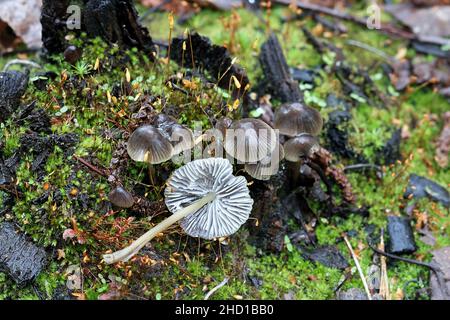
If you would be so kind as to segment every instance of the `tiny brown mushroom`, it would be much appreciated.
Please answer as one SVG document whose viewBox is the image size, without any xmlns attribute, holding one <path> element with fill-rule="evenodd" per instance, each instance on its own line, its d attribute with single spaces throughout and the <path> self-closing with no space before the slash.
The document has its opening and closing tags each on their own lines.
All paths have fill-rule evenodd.
<svg viewBox="0 0 450 320">
<path fill-rule="evenodd" d="M 268 125 L 264 122 L 258 119 L 245 118 L 232 123 L 226 131 L 224 146 L 226 152 L 234 158 L 244 163 L 251 162 L 256 162 L 261 160 L 271 154 L 275 148 L 278 140 L 276 132 Z"/>
<path fill-rule="evenodd" d="M 286 103 L 279 107 L 275 114 L 274 127 L 280 131 L 280 133 L 288 136 L 293 137 L 303 133 L 307 133 L 316 136 L 319 134 L 323 126 L 323 120 L 319 112 L 315 109 L 304 105 L 300 103 Z"/>
<path fill-rule="evenodd" d="M 134 199 L 132 195 L 126 190 L 122 187 L 118 186 L 115 188 L 110 192 L 108 197 L 110 202 L 114 205 L 121 208 L 128 208 L 132 207 L 134 203 Z"/>
</svg>

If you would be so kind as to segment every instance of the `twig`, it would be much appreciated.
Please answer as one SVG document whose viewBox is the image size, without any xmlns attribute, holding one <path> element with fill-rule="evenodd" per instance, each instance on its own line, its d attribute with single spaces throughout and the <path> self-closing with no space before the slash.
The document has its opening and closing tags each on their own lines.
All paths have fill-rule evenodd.
<svg viewBox="0 0 450 320">
<path fill-rule="evenodd" d="M 359 273 L 361 279 L 368 298 L 369 300 L 373 300 L 372 299 L 368 286 L 368 285 L 363 272 L 360 265 L 358 260 L 347 237 L 345 234 L 343 238 L 347 246 L 348 247 L 354 261 L 357 269 Z"/>
<path fill-rule="evenodd" d="M 367 20 L 363 18 L 356 17 L 345 12 L 316 5 L 311 3 L 307 3 L 302 1 L 296 1 L 296 6 L 301 9 L 319 13 L 331 16 L 339 19 L 344 20 L 367 27 Z M 446 39 L 441 37 L 425 36 L 418 36 L 411 32 L 402 30 L 391 25 L 387 24 L 380 24 L 380 27 L 376 29 L 373 29 L 384 33 L 403 38 L 409 40 L 415 40 L 432 44 L 441 45 L 449 44 L 450 41 Z M 291 0 L 275 0 L 272 2 L 285 5 L 292 5 L 293 1 Z"/>
<path fill-rule="evenodd" d="M 25 65 L 34 68 L 41 69 L 42 67 L 38 64 L 32 61 L 28 60 L 16 59 L 12 59 L 14 60 L 11 60 L 4 66 L 3 71 L 4 72 L 8 70 L 10 66 L 18 64 Z"/>
<path fill-rule="evenodd" d="M 91 164 L 85 160 L 75 155 L 72 156 L 77 160 L 77 161 L 81 163 L 87 167 L 91 170 L 97 173 L 102 176 L 107 178 L 108 176 L 108 175 L 105 171 L 98 168 Z"/>
<path fill-rule="evenodd" d="M 205 295 L 204 300 L 208 300 L 210 296 L 216 292 L 219 289 L 228 283 L 229 279 L 228 277 L 225 277 L 224 280 L 215 287 L 212 289 Z"/>
<path fill-rule="evenodd" d="M 392 63 L 398 60 L 391 56 L 390 56 L 381 50 L 356 40 L 355 40 L 350 39 L 346 41 L 346 44 L 360 48 L 375 54 Z"/>
<path fill-rule="evenodd" d="M 380 250 L 374 246 L 368 240 L 368 246 L 375 252 L 386 257 L 397 260 L 421 266 L 428 268 L 436 275 L 439 285 L 440 286 L 442 291 L 446 296 L 450 296 L 448 292 L 447 286 L 443 277 L 442 276 L 441 272 L 442 272 L 439 267 L 431 263 L 427 263 L 412 259 L 402 257 L 392 254 L 388 253 L 384 251 Z"/>
<path fill-rule="evenodd" d="M 387 272 L 387 268 L 386 257 L 381 255 L 380 259 L 381 271 L 380 279 L 381 277 L 380 289 L 380 293 L 382 297 L 386 300 L 391 300 L 390 296 L 389 285 L 389 281 Z M 384 251 L 385 250 L 384 237 L 384 232 L 382 228 L 381 232 L 379 249 Z"/>
<path fill-rule="evenodd" d="M 383 177 L 383 171 L 381 167 L 377 165 L 373 164 L 368 164 L 363 163 L 359 164 L 349 165 L 343 168 L 344 172 L 346 171 L 361 170 L 367 169 L 371 169 L 375 170 L 378 177 L 381 178 Z"/>
</svg>

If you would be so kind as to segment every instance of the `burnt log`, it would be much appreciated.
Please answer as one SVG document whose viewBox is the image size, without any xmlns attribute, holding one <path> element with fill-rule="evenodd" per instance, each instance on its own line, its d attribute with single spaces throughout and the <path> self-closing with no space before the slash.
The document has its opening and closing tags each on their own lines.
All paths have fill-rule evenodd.
<svg viewBox="0 0 450 320">
<path fill-rule="evenodd" d="M 85 32 L 91 37 L 100 37 L 110 44 L 114 43 L 123 48 L 135 47 L 143 51 L 152 57 L 155 50 L 153 42 L 147 29 L 138 23 L 138 15 L 133 3 L 131 0 L 84 0 L 85 5 L 80 10 L 80 30 L 69 30 L 68 23 L 72 18 L 68 12 L 68 9 L 71 4 L 70 0 L 59 1 L 43 0 L 41 19 L 42 29 L 42 38 L 44 46 L 48 54 L 55 54 L 62 53 L 67 47 L 65 36 L 70 32 L 80 33 Z"/>
<path fill-rule="evenodd" d="M 0 72 L 0 123 L 7 119 L 20 105 L 20 99 L 25 92 L 27 87 L 29 78 L 28 73 L 24 73 L 16 71 L 10 71 L 6 72 Z"/>
<path fill-rule="evenodd" d="M 302 94 L 299 88 L 298 82 L 293 80 L 287 63 L 281 47 L 276 35 L 272 34 L 264 44 L 262 45 L 259 60 L 263 70 L 267 90 L 271 93 L 273 97 L 279 100 L 283 103 L 290 102 L 297 102 L 302 100 Z"/>
<path fill-rule="evenodd" d="M 171 44 L 170 58 L 184 67 L 192 69 L 198 69 L 202 71 L 207 71 L 209 75 L 219 87 L 227 90 L 233 88 L 232 92 L 233 98 L 240 98 L 245 92 L 245 87 L 249 84 L 249 80 L 244 70 L 238 65 L 233 63 L 233 59 L 229 52 L 225 47 L 213 44 L 207 37 L 195 33 L 185 38 L 174 38 Z M 232 80 L 233 75 L 240 83 L 239 89 L 235 86 Z"/>
<path fill-rule="evenodd" d="M 10 275 L 19 285 L 33 280 L 41 271 L 45 266 L 47 259 L 47 255 L 44 249 L 36 246 L 23 235 L 18 233 L 11 223 L 6 222 L 0 225 L 0 270 L 4 271 Z"/>
</svg>

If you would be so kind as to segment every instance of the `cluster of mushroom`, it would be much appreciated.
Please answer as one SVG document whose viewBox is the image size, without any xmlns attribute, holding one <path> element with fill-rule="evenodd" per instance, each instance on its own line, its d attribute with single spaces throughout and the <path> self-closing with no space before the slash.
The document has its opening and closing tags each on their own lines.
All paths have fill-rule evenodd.
<svg viewBox="0 0 450 320">
<path fill-rule="evenodd" d="M 245 119 L 234 121 L 225 118 L 218 121 L 216 128 L 224 135 L 224 141 L 220 142 L 228 155 L 244 164 L 244 170 L 252 177 L 259 180 L 267 180 L 278 171 L 279 164 L 284 158 L 288 161 L 295 163 L 296 171 L 302 160 L 312 155 L 319 147 L 317 136 L 322 129 L 323 121 L 319 112 L 315 109 L 299 103 L 288 103 L 282 105 L 275 114 L 274 128 L 279 130 L 280 134 L 287 136 L 288 140 L 282 146 L 278 135 L 272 127 L 258 119 Z M 245 148 L 238 148 L 243 144 Z"/>
<path fill-rule="evenodd" d="M 234 176 L 232 164 L 226 159 L 220 158 L 210 158 L 193 161 L 174 171 L 166 183 L 165 196 L 166 206 L 173 214 L 151 229 L 125 248 L 116 252 L 103 255 L 105 263 L 110 264 L 121 261 L 127 261 L 146 245 L 149 241 L 175 223 L 181 220 L 180 225 L 188 235 L 208 239 L 223 237 L 234 233 L 248 220 L 253 204 L 245 178 L 241 176 Z M 192 132 L 188 129 L 180 125 L 172 118 L 165 115 L 159 115 L 155 120 L 153 125 L 145 125 L 135 130 L 129 138 L 127 149 L 129 155 L 133 160 L 147 162 L 151 165 L 167 161 L 174 155 L 193 147 L 194 143 Z M 127 192 L 119 186 L 110 193 L 110 199 L 123 206 L 130 204 Z"/>
<path fill-rule="evenodd" d="M 285 103 L 276 112 L 274 118 L 274 127 L 278 129 L 280 133 L 290 138 L 284 143 L 285 156 L 286 160 L 296 164 L 291 167 L 295 170 L 294 175 L 298 174 L 298 172 L 300 165 L 303 160 L 308 158 L 319 149 L 319 142 L 317 137 L 321 132 L 323 125 L 323 120 L 319 112 L 315 109 L 299 103 Z"/>
</svg>

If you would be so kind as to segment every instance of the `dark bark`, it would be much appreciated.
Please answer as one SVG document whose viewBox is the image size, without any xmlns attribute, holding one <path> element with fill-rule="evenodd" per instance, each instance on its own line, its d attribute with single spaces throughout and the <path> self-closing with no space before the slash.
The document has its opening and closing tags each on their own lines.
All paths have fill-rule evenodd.
<svg viewBox="0 0 450 320">
<path fill-rule="evenodd" d="M 273 33 L 262 46 L 259 58 L 264 74 L 267 88 L 274 98 L 278 99 L 282 102 L 297 102 L 302 100 L 302 95 L 297 82 L 293 80 L 291 75 L 285 58 L 282 49 L 276 36 Z"/>
<path fill-rule="evenodd" d="M 207 71 L 210 77 L 212 77 L 219 87 L 227 90 L 234 87 L 232 94 L 234 98 L 240 98 L 244 93 L 245 87 L 249 84 L 249 80 L 244 70 L 239 66 L 232 63 L 232 57 L 226 48 L 222 46 L 212 44 L 208 38 L 195 33 L 186 38 L 174 38 L 171 44 L 171 48 L 170 57 L 179 64 L 192 69 L 199 69 L 203 71 Z M 240 84 L 240 88 L 236 88 L 232 80 L 232 76 L 236 77 Z M 182 50 L 184 41 L 186 45 L 186 50 Z"/>
<path fill-rule="evenodd" d="M 44 249 L 38 247 L 28 240 L 24 235 L 17 233 L 14 227 L 11 223 L 5 222 L 0 227 L 0 269 L 6 272 L 19 284 L 33 280 L 45 266 L 47 259 L 47 255 Z"/>
<path fill-rule="evenodd" d="M 85 32 L 91 37 L 101 37 L 106 41 L 110 43 L 116 43 L 122 48 L 136 47 L 148 54 L 154 53 L 154 45 L 147 29 L 139 25 L 137 12 L 131 0 L 87 0 L 81 11 L 81 30 L 72 30 L 76 33 Z M 42 10 L 41 21 L 43 29 L 42 36 L 44 47 L 49 54 L 55 54 L 63 52 L 67 46 L 65 37 L 71 30 L 68 30 L 66 21 L 69 17 L 67 9 L 71 2 L 70 0 L 58 1 L 44 0 Z"/>
<path fill-rule="evenodd" d="M 21 96 L 25 93 L 28 83 L 28 73 L 24 73 L 16 71 L 10 71 L 6 72 L 0 72 L 0 123 L 7 119 L 20 105 L 20 100 Z"/>
</svg>

